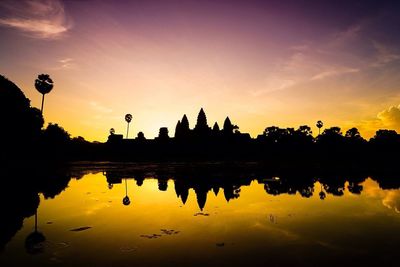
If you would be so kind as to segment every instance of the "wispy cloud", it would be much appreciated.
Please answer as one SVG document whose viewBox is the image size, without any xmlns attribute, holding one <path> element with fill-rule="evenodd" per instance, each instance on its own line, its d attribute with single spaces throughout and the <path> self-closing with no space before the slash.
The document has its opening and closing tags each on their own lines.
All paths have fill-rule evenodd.
<svg viewBox="0 0 400 267">
<path fill-rule="evenodd" d="M 339 67 L 341 68 L 332 69 L 325 71 L 319 73 L 315 75 L 310 79 L 313 80 L 319 80 L 324 79 L 330 77 L 346 74 L 351 73 L 356 73 L 360 71 L 359 69 L 355 68 Z"/>
<path fill-rule="evenodd" d="M 77 65 L 74 60 L 75 59 L 69 58 L 64 58 L 57 61 L 57 66 L 53 68 L 55 69 L 53 70 L 63 70 L 76 69 Z"/>
<path fill-rule="evenodd" d="M 23 0 L 19 1 L 4 1 L 0 2 L 0 9 L 4 10 L 4 14 L 9 14 L 0 19 L 0 26 L 8 27 L 16 29 L 31 37 L 45 39 L 56 39 L 62 37 L 71 27 L 71 22 L 67 17 L 63 3 L 59 0 Z"/>
<path fill-rule="evenodd" d="M 112 109 L 104 106 L 94 101 L 92 101 L 89 103 L 91 108 L 95 111 L 99 113 L 108 114 L 106 113 L 111 113 L 112 111 Z"/>
<path fill-rule="evenodd" d="M 385 65 L 394 61 L 400 60 L 400 54 L 393 51 L 386 46 L 378 42 L 374 41 L 373 40 L 373 45 L 376 50 L 377 54 L 376 57 L 370 65 L 372 67 L 380 67 Z"/>
</svg>

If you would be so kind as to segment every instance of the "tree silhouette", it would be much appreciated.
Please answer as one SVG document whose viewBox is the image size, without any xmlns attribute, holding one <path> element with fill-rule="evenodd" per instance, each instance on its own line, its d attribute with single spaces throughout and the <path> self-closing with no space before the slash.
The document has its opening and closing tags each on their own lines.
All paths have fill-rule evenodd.
<svg viewBox="0 0 400 267">
<path fill-rule="evenodd" d="M 57 124 L 50 123 L 47 127 L 43 132 L 43 137 L 46 143 L 50 146 L 62 146 L 67 144 L 70 140 L 70 134 Z"/>
<path fill-rule="evenodd" d="M 263 135 L 269 143 L 278 143 L 285 139 L 285 138 L 289 132 L 289 130 L 282 128 L 280 128 L 275 126 L 271 126 L 264 129 Z"/>
<path fill-rule="evenodd" d="M 45 94 L 47 94 L 52 90 L 54 85 L 53 81 L 48 74 L 40 74 L 36 80 L 35 81 L 35 87 L 42 95 L 41 113 L 43 114 L 44 100 Z"/>
<path fill-rule="evenodd" d="M 384 144 L 391 143 L 398 143 L 400 140 L 400 135 L 394 130 L 378 130 L 375 135 L 371 140 L 374 143 L 380 143 Z"/>
<path fill-rule="evenodd" d="M 126 114 L 125 116 L 125 120 L 127 123 L 127 133 L 126 137 L 128 140 L 129 129 L 129 125 L 132 120 L 132 115 L 130 114 Z"/>
<path fill-rule="evenodd" d="M 0 131 L 0 158 L 12 158 L 15 156 L 21 159 L 21 156 L 29 154 L 25 153 L 21 153 L 22 149 L 26 151 L 39 144 L 39 140 L 42 132 L 41 131 L 44 122 L 43 117 L 39 109 L 30 106 L 30 101 L 18 86 L 0 74 L 0 114 L 2 114 L 1 121 L 2 127 Z"/>
<path fill-rule="evenodd" d="M 354 127 L 346 131 L 345 136 L 346 138 L 350 138 L 357 139 L 361 138 L 361 136 L 358 129 Z"/>
<path fill-rule="evenodd" d="M 321 135 L 319 136 L 318 137 L 318 142 L 322 144 L 334 147 L 337 149 L 339 149 L 338 145 L 341 145 L 343 140 L 344 140 L 344 136 L 342 135 L 341 128 L 339 127 L 330 127 L 332 128 L 325 129 Z"/>
<path fill-rule="evenodd" d="M 114 135 L 115 133 L 115 129 L 113 128 L 112 127 L 109 131 L 110 135 Z"/>
<path fill-rule="evenodd" d="M 323 126 L 323 122 L 320 120 L 318 120 L 316 124 L 316 126 L 319 130 L 319 136 L 320 134 L 321 129 Z"/>
</svg>

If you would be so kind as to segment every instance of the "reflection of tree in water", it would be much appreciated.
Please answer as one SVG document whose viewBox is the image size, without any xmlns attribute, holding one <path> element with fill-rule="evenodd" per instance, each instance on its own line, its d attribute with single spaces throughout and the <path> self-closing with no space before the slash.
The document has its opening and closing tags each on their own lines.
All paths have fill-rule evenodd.
<svg viewBox="0 0 400 267">
<path fill-rule="evenodd" d="M 131 201 L 130 203 L 130 199 L 128 195 L 128 191 L 127 180 L 126 178 L 124 179 L 125 183 L 125 196 L 122 201 L 123 205 L 127 206 L 130 205 Z"/>
<path fill-rule="evenodd" d="M 35 230 L 25 239 L 25 246 L 28 253 L 39 253 L 44 247 L 40 245 L 45 239 L 44 235 L 38 231 L 37 224 L 38 217 L 36 213 L 40 202 L 39 193 L 42 193 L 45 198 L 53 198 L 64 190 L 67 186 L 70 180 L 70 173 L 64 168 L 41 170 L 36 170 L 32 167 L 25 171 L 20 169 L 18 173 L 7 171 L 4 174 L 4 179 L 2 179 L 2 186 L 0 190 L 0 203 L 9 203 L 3 207 L 3 213 L 0 230 L 0 252 L 4 247 L 8 243 L 18 230 L 22 229 L 22 224 L 24 219 L 29 217 L 35 214 Z M 19 191 L 18 198 L 15 197 L 13 188 L 18 188 Z M 9 199 L 13 199 L 12 203 Z"/>
<path fill-rule="evenodd" d="M 277 195 L 285 193 L 292 195 L 299 193 L 303 197 L 307 198 L 312 196 L 314 191 L 314 181 L 312 176 L 297 175 L 292 175 L 286 174 L 278 179 L 272 176 L 269 178 L 263 180 L 259 180 L 259 182 L 264 183 L 264 190 L 269 194 L 273 195 Z"/>
<path fill-rule="evenodd" d="M 36 254 L 41 253 L 44 251 L 44 247 L 43 243 L 46 239 L 43 233 L 39 232 L 38 229 L 38 214 L 37 209 L 34 216 L 34 231 L 27 236 L 25 240 L 25 248 L 28 254 Z"/>
<path fill-rule="evenodd" d="M 326 194 L 323 190 L 323 187 L 321 182 L 320 184 L 320 188 L 319 197 L 322 201 L 323 200 L 326 198 Z"/>
<path fill-rule="evenodd" d="M 225 199 L 229 201 L 240 197 L 241 186 L 248 186 L 257 177 L 258 183 L 263 184 L 267 194 L 277 195 L 284 193 L 293 194 L 299 193 L 303 197 L 309 197 L 313 195 L 315 182 L 321 183 L 318 193 L 322 200 L 329 194 L 339 196 L 343 195 L 346 182 L 348 182 L 348 190 L 355 194 L 361 194 L 363 189 L 362 184 L 368 176 L 377 181 L 381 189 L 396 189 L 400 188 L 399 174 L 391 172 L 381 172 L 375 171 L 371 174 L 367 172 L 360 172 L 352 170 L 348 172 L 331 170 L 329 174 L 314 170 L 271 171 L 267 169 L 248 168 L 238 170 L 231 166 L 201 168 L 190 166 L 161 168 L 155 164 L 146 167 L 138 165 L 130 170 L 114 168 L 103 172 L 110 186 L 116 183 L 125 183 L 125 196 L 123 200 L 124 205 L 130 203 L 127 184 L 129 177 L 134 177 L 138 186 L 142 185 L 145 177 L 157 178 L 159 190 L 164 191 L 168 189 L 168 180 L 173 179 L 176 196 L 181 199 L 183 204 L 186 204 L 191 188 L 195 192 L 198 205 L 201 211 L 206 205 L 208 191 L 213 191 L 216 197 L 221 189 L 223 189 Z M 85 174 L 92 172 L 84 168 L 78 171 L 59 167 L 52 170 L 28 172 L 5 174 L 0 192 L 0 203 L 10 203 L 3 206 L 4 212 L 1 222 L 0 233 L 0 252 L 22 226 L 23 219 L 34 215 L 39 205 L 38 193 L 42 193 L 45 198 L 53 198 L 64 190 L 67 186 L 71 177 L 81 177 Z M 36 229 L 26 240 L 27 250 L 33 251 L 41 247 L 33 245 L 44 241 Z M 13 191 L 8 189 L 18 187 L 20 191 L 19 197 L 15 198 Z"/>
<path fill-rule="evenodd" d="M 236 199 L 240 197 L 240 190 L 241 192 L 240 186 L 236 185 L 230 185 L 226 184 L 223 188 L 224 192 L 224 195 L 227 202 L 232 199 Z"/>
<path fill-rule="evenodd" d="M 158 187 L 159 191 L 167 191 L 168 187 L 168 178 L 164 177 L 159 177 L 158 180 Z"/>
<path fill-rule="evenodd" d="M 326 193 L 331 194 L 335 196 L 341 196 L 344 194 L 345 184 L 346 181 L 343 176 L 327 175 L 323 175 L 319 180 L 323 185 L 326 192 Z"/>
<path fill-rule="evenodd" d="M 400 174 L 398 173 L 382 172 L 380 173 L 375 173 L 372 175 L 371 176 L 373 180 L 377 181 L 381 189 L 396 189 L 400 188 Z"/>
</svg>

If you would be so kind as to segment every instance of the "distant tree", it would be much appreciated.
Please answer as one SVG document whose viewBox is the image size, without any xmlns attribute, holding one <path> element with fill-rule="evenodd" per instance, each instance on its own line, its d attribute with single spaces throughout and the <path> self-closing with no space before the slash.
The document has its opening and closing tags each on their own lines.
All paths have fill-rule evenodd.
<svg viewBox="0 0 400 267">
<path fill-rule="evenodd" d="M 366 141 L 361 135 L 358 129 L 354 127 L 346 131 L 345 136 L 345 138 L 348 143 L 348 145 L 353 145 L 365 143 Z"/>
<path fill-rule="evenodd" d="M 263 135 L 268 142 L 274 143 L 278 143 L 282 141 L 282 140 L 286 138 L 288 132 L 287 129 L 280 128 L 275 126 L 271 126 L 264 129 Z"/>
<path fill-rule="evenodd" d="M 291 129 L 290 131 L 288 127 L 288 132 L 291 137 L 296 144 L 301 144 L 305 145 L 306 144 L 310 145 L 313 141 L 314 139 L 312 135 L 312 131 L 310 127 L 306 125 L 302 125 L 296 130 L 291 133 Z"/>
<path fill-rule="evenodd" d="M 110 135 L 114 135 L 115 133 L 115 129 L 113 128 L 112 127 L 109 131 Z"/>
<path fill-rule="evenodd" d="M 80 136 L 78 136 L 71 139 L 71 141 L 73 141 L 77 143 L 85 143 L 89 141 L 86 141 L 84 137 Z"/>
<path fill-rule="evenodd" d="M 330 127 L 332 128 L 325 129 L 323 133 L 323 135 L 330 136 L 330 135 L 333 136 L 343 136 L 341 130 L 341 128 L 339 127 Z"/>
<path fill-rule="evenodd" d="M 44 98 L 46 93 L 47 95 L 52 90 L 54 85 L 53 81 L 48 74 L 40 74 L 36 80 L 35 81 L 35 87 L 42 95 L 41 113 L 43 114 Z"/>
<path fill-rule="evenodd" d="M 297 131 L 299 133 L 302 135 L 307 136 L 312 136 L 312 131 L 310 127 L 306 125 L 302 125 L 304 126 L 300 126 Z"/>
<path fill-rule="evenodd" d="M 344 140 L 344 136 L 342 134 L 340 127 L 330 127 L 332 128 L 325 129 L 321 135 L 319 135 L 317 141 L 318 143 L 334 147 L 337 149 L 339 149 L 338 145 L 342 145 L 342 141 Z"/>
<path fill-rule="evenodd" d="M 347 138 L 352 138 L 357 139 L 361 138 L 361 136 L 359 130 L 356 128 L 354 127 L 346 131 L 345 136 Z"/>
<path fill-rule="evenodd" d="M 374 144 L 399 144 L 400 140 L 400 136 L 395 130 L 391 130 L 381 129 L 382 130 L 378 130 L 373 138 L 371 138 L 370 142 Z"/>
<path fill-rule="evenodd" d="M 320 134 L 321 129 L 323 126 L 323 122 L 320 120 L 318 120 L 316 124 L 316 125 L 319 130 L 319 136 Z"/>
<path fill-rule="evenodd" d="M 132 115 L 130 114 L 126 114 L 125 116 L 125 120 L 127 123 L 127 133 L 126 137 L 128 140 L 129 129 L 129 125 L 132 120 Z"/>
<path fill-rule="evenodd" d="M 70 134 L 63 128 L 57 124 L 53 124 L 51 122 L 43 132 L 43 138 L 45 142 L 46 143 L 50 145 L 66 145 L 70 140 Z"/>
</svg>

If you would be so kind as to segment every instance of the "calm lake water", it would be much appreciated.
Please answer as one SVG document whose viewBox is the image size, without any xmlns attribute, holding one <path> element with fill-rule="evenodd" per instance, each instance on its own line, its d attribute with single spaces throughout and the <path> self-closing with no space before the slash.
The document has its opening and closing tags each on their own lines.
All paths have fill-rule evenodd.
<svg viewBox="0 0 400 267">
<path fill-rule="evenodd" d="M 395 188 L 383 189 L 379 182 L 370 177 L 356 178 L 357 182 L 344 178 L 325 180 L 312 176 L 301 182 L 270 175 L 246 174 L 233 178 L 207 173 L 208 177 L 183 177 L 170 171 L 142 171 L 138 166 L 131 172 L 120 166 L 108 170 L 86 167 L 49 178 L 64 180 L 54 189 L 47 184 L 33 193 L 27 189 L 9 188 L 18 200 L 5 202 L 7 219 L 3 219 L 2 248 L 0 259 L 0 266 L 287 266 L 291 265 L 310 266 L 334 265 L 341 266 L 398 266 L 400 237 L 400 190 Z M 37 221 L 37 230 L 35 233 L 35 217 Z"/>
</svg>

